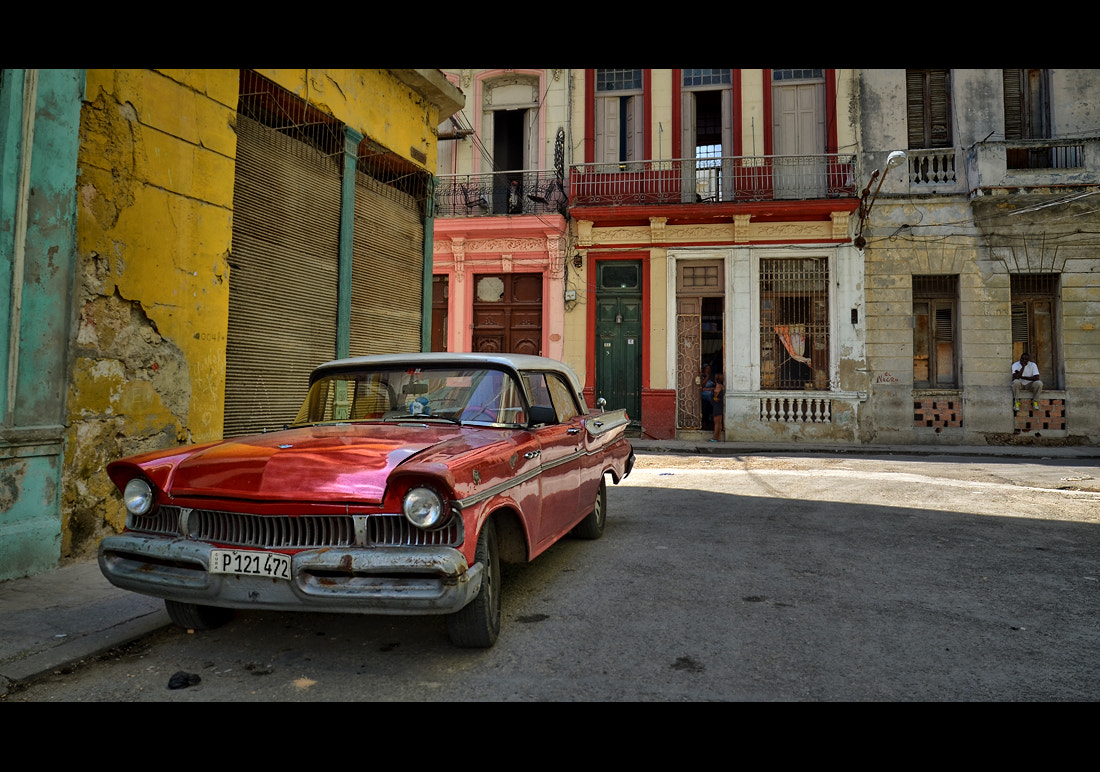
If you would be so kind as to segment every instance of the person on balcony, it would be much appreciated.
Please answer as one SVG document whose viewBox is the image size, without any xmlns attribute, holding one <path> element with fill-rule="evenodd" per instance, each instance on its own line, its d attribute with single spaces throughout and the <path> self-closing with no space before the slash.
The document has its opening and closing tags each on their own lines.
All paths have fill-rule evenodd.
<svg viewBox="0 0 1100 772">
<path fill-rule="evenodd" d="M 523 207 L 519 180 L 513 179 L 510 183 L 509 189 L 508 208 L 509 214 L 521 214 Z"/>
<path fill-rule="evenodd" d="M 1038 400 L 1043 388 L 1043 383 L 1040 379 L 1040 375 L 1037 365 L 1030 360 L 1029 353 L 1021 353 L 1020 359 L 1012 365 L 1012 379 L 1011 384 L 1014 402 L 1013 407 L 1014 412 L 1018 412 L 1020 408 L 1020 390 L 1026 390 L 1031 392 L 1032 408 L 1038 410 L 1039 406 Z"/>
</svg>

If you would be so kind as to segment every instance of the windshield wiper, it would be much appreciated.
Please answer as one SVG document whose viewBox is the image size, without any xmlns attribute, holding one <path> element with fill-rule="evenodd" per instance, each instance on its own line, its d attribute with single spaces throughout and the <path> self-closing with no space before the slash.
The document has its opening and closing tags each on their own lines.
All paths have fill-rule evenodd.
<svg viewBox="0 0 1100 772">
<path fill-rule="evenodd" d="M 453 416 L 447 416 L 439 414 L 410 414 L 395 416 L 390 416 L 382 420 L 385 421 L 403 421 L 407 420 L 420 421 L 436 420 L 441 421 L 446 421 L 457 425 L 461 425 L 461 421 Z"/>
</svg>

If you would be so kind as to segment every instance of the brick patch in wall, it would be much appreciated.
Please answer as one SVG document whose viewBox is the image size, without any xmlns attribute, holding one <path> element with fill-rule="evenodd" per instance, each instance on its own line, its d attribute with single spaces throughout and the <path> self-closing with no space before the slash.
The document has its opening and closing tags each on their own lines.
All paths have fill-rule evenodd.
<svg viewBox="0 0 1100 772">
<path fill-rule="evenodd" d="M 1031 408 L 1031 400 L 1021 399 L 1021 408 L 1014 416 L 1016 433 L 1030 432 L 1044 430 L 1066 430 L 1065 399 L 1039 399 L 1039 409 Z"/>
<path fill-rule="evenodd" d="M 916 427 L 930 427 L 941 428 L 962 426 L 962 404 L 961 399 L 954 398 L 950 399 L 922 398 L 914 401 L 914 421 Z"/>
</svg>

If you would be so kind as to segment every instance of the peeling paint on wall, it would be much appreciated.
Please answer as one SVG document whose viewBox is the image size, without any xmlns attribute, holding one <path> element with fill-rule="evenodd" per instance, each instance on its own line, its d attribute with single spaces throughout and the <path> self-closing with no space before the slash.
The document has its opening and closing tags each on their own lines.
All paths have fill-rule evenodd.
<svg viewBox="0 0 1100 772">
<path fill-rule="evenodd" d="M 125 520 L 120 498 L 105 473 L 106 464 L 122 456 L 220 437 L 224 405 L 224 360 L 228 299 L 228 257 L 232 241 L 232 198 L 235 137 L 232 128 L 238 78 L 237 70 L 89 70 L 82 122 L 77 184 L 79 268 L 67 409 L 68 417 L 62 495 L 64 554 L 76 556 L 91 554 L 103 533 L 121 529 Z"/>
<path fill-rule="evenodd" d="M 63 540 L 63 552 L 76 554 L 92 548 L 107 528 L 121 529 L 125 519 L 120 500 L 103 471 L 108 463 L 119 457 L 187 442 L 191 393 L 189 365 L 180 348 L 162 336 L 139 302 L 124 299 L 116 286 L 111 297 L 89 293 L 86 284 L 73 354 L 74 366 L 69 391 L 71 429 L 66 448 L 62 508 L 70 514 Z M 96 274 L 97 255 L 84 260 L 85 276 Z"/>
</svg>

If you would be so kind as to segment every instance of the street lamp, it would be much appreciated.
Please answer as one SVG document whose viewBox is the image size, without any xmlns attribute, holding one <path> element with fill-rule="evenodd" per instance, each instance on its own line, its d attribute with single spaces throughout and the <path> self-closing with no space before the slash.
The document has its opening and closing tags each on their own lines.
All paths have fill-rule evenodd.
<svg viewBox="0 0 1100 772">
<path fill-rule="evenodd" d="M 886 162 L 886 169 L 879 180 L 873 196 L 868 200 L 871 186 L 880 175 L 880 171 L 876 169 L 872 173 L 867 186 L 862 190 L 859 212 L 860 223 L 858 233 L 853 243 L 858 248 L 862 250 L 866 245 L 866 240 L 863 236 L 864 227 L 889 169 L 897 167 L 907 160 L 907 154 L 903 151 L 893 151 L 888 156 Z"/>
</svg>

